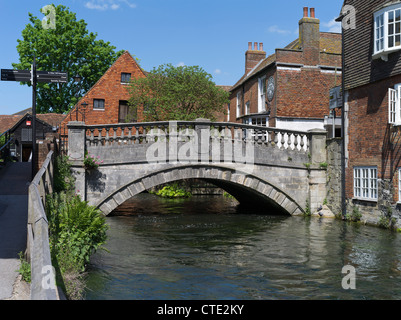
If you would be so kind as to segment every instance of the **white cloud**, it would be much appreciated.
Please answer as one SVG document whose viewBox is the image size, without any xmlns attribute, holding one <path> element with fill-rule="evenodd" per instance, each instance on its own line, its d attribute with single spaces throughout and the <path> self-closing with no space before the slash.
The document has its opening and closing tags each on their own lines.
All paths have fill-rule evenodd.
<svg viewBox="0 0 401 320">
<path fill-rule="evenodd" d="M 185 66 L 185 63 L 183 62 L 178 62 L 180 63 L 176 64 L 176 67 L 181 67 Z"/>
<path fill-rule="evenodd" d="M 326 23 L 322 23 L 322 25 L 326 28 L 328 28 L 328 32 L 341 33 L 341 23 L 335 21 L 335 18 L 332 19 L 332 20 Z"/>
<path fill-rule="evenodd" d="M 276 25 L 272 25 L 274 26 L 270 26 L 267 31 L 270 33 L 285 34 L 289 34 L 292 32 L 287 30 L 281 29 Z"/>
<path fill-rule="evenodd" d="M 89 9 L 103 11 L 111 9 L 112 10 L 116 10 L 120 8 L 122 3 L 126 5 L 130 8 L 136 8 L 136 4 L 132 3 L 127 0 L 91 0 L 84 3 L 85 7 Z"/>
<path fill-rule="evenodd" d="M 215 69 L 214 72 L 215 74 L 219 75 L 223 72 L 219 69 Z"/>
<path fill-rule="evenodd" d="M 85 7 L 89 9 L 100 10 L 102 11 L 107 10 L 108 6 L 108 4 L 103 4 L 95 3 L 94 1 L 90 1 L 85 3 Z"/>
</svg>

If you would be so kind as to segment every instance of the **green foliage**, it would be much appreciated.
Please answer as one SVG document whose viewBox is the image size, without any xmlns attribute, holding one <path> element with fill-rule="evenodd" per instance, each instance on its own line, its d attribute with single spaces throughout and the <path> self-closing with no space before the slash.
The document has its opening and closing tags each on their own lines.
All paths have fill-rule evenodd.
<svg viewBox="0 0 401 320">
<path fill-rule="evenodd" d="M 0 137 L 0 148 L 4 145 L 6 141 L 5 142 L 6 138 L 4 134 L 3 136 Z M 1 135 L 1 131 L 0 133 Z"/>
<path fill-rule="evenodd" d="M 107 225 L 104 217 L 99 210 L 83 201 L 78 197 L 62 192 L 48 196 L 46 206 L 47 217 L 49 222 L 49 239 L 53 265 L 56 265 L 59 271 L 56 278 L 59 285 L 63 287 L 65 294 L 71 299 L 81 299 L 83 294 L 84 286 L 83 274 L 92 254 L 102 247 L 106 240 Z"/>
<path fill-rule="evenodd" d="M 223 193 L 224 198 L 225 197 L 231 199 L 236 199 L 234 196 L 229 193 L 225 191 Z"/>
<path fill-rule="evenodd" d="M 192 196 L 192 194 L 179 187 L 179 185 L 177 184 L 173 184 L 165 186 L 163 188 L 153 193 L 155 194 L 162 197 L 167 198 L 187 198 Z"/>
<path fill-rule="evenodd" d="M 89 261 L 90 257 L 99 247 L 105 243 L 107 226 L 105 222 L 105 218 L 98 209 L 87 204 L 87 202 L 81 200 L 79 196 L 69 196 L 64 193 L 51 195 L 47 200 L 47 214 L 49 222 L 49 229 L 52 252 L 56 254 L 57 258 L 63 257 L 58 261 L 62 271 L 66 271 L 70 269 L 74 269 L 78 271 L 84 271 L 86 265 Z"/>
<path fill-rule="evenodd" d="M 77 95 L 87 92 L 124 51 L 115 52 L 115 47 L 102 40 L 97 40 L 97 34 L 87 31 L 87 23 L 83 20 L 77 20 L 76 15 L 63 5 L 57 5 L 56 10 L 56 29 L 43 29 L 42 20 L 29 12 L 29 23 L 22 31 L 22 39 L 18 39 L 17 50 L 19 54 L 19 63 L 13 63 L 14 69 L 30 69 L 35 54 L 37 61 L 37 70 L 67 72 L 69 76 L 68 84 L 49 83 L 38 83 L 37 108 L 37 113 L 45 113 L 49 112 L 62 113 L 68 112 L 70 108 L 76 104 L 78 100 Z M 82 77 L 81 83 L 75 83 L 73 77 L 77 74 Z"/>
<path fill-rule="evenodd" d="M 328 164 L 325 162 L 323 162 L 319 164 L 320 168 L 320 169 L 324 169 L 327 170 Z"/>
<path fill-rule="evenodd" d="M 392 209 L 389 205 L 389 207 L 387 207 L 387 212 L 379 218 L 378 225 L 380 227 L 386 229 L 395 229 L 396 220 L 393 216 L 392 218 Z"/>
<path fill-rule="evenodd" d="M 360 212 L 358 207 L 354 206 L 351 213 L 347 213 L 345 216 L 345 220 L 348 221 L 357 222 L 361 220 L 362 214 Z"/>
<path fill-rule="evenodd" d="M 311 216 L 311 212 L 309 200 L 306 200 L 305 211 L 304 216 Z"/>
<path fill-rule="evenodd" d="M 26 282 L 30 283 L 31 281 L 31 268 L 30 263 L 27 262 L 24 256 L 23 252 L 19 252 L 20 266 L 19 270 L 18 271 L 21 275 L 23 280 Z"/>
<path fill-rule="evenodd" d="M 68 156 L 59 155 L 55 159 L 54 166 L 54 188 L 55 192 L 59 192 L 66 191 L 66 192 L 74 190 L 74 178 L 71 172 L 71 167 Z"/>
<path fill-rule="evenodd" d="M 129 89 L 131 97 L 129 101 L 130 111 L 128 118 L 138 118 L 138 110 L 143 107 L 143 115 L 144 121 L 162 121 L 175 120 L 192 121 L 198 118 L 207 118 L 213 121 L 216 119 L 216 114 L 225 112 L 224 106 L 228 102 L 228 93 L 217 87 L 212 80 L 212 76 L 198 66 L 185 66 L 175 67 L 170 64 L 165 64 L 153 69 L 145 78 L 137 79 L 133 79 Z"/>
</svg>

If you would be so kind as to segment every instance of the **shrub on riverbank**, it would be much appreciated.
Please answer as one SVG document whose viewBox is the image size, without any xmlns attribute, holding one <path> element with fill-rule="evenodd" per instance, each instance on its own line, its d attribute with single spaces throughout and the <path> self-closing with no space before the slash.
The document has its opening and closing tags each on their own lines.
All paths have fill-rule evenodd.
<svg viewBox="0 0 401 320">
<path fill-rule="evenodd" d="M 68 160 L 65 158 L 56 160 L 57 166 L 54 174 L 58 184 L 57 193 L 48 196 L 46 200 L 46 211 L 49 224 L 49 239 L 53 265 L 56 269 L 56 281 L 69 299 L 81 299 L 85 288 L 84 279 L 84 272 L 92 254 L 105 243 L 107 226 L 105 218 L 98 209 L 89 205 L 73 192 L 73 181 Z"/>
<path fill-rule="evenodd" d="M 192 196 L 191 192 L 189 192 L 180 187 L 177 183 L 173 183 L 165 186 L 162 189 L 155 191 L 150 192 L 152 193 L 165 198 L 187 198 Z"/>
</svg>

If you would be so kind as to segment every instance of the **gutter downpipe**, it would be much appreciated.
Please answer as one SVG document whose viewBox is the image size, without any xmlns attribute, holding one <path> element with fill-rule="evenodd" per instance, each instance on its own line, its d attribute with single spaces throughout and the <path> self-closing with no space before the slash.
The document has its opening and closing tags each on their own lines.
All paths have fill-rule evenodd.
<svg viewBox="0 0 401 320">
<path fill-rule="evenodd" d="M 342 135 L 341 158 L 341 203 L 342 219 L 345 220 L 346 215 L 347 211 L 346 204 L 346 194 L 345 190 L 346 186 L 345 167 L 346 166 L 345 155 L 345 96 L 345 61 L 344 57 L 345 53 L 344 47 L 344 29 L 341 25 L 342 35 L 342 89 L 341 87 L 342 93 L 342 104 L 341 121 Z M 342 23 L 345 16 L 343 12 L 335 21 Z"/>
</svg>

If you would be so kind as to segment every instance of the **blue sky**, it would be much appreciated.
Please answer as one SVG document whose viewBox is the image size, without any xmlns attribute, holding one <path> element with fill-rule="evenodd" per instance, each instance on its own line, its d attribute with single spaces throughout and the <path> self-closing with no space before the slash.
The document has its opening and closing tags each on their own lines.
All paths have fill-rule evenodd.
<svg viewBox="0 0 401 320">
<path fill-rule="evenodd" d="M 171 63 L 175 65 L 199 65 L 213 76 L 214 82 L 219 85 L 233 85 L 244 73 L 244 55 L 249 42 L 263 42 L 264 48 L 268 55 L 274 52 L 275 48 L 282 48 L 298 37 L 298 22 L 302 17 L 303 7 L 314 7 L 321 24 L 321 31 L 340 32 L 340 25 L 334 22 L 340 11 L 343 0 L 288 0 L 284 1 L 256 0 L 133 0 L 62 0 L 53 4 L 63 4 L 77 14 L 77 19 L 85 19 L 89 32 L 96 32 L 99 38 L 109 42 L 120 50 L 126 50 L 140 59 L 141 67 L 148 71 L 164 63 Z M 39 10 L 46 5 L 53 3 L 49 0 L 0 0 L 0 68 L 5 69 L 12 68 L 12 63 L 20 61 L 16 48 L 17 39 L 21 39 L 21 32 L 29 22 L 28 15 L 29 11 L 42 20 L 44 16 Z M 11 114 L 32 106 L 32 92 L 30 87 L 14 82 L 0 81 L 0 114 Z"/>
</svg>

